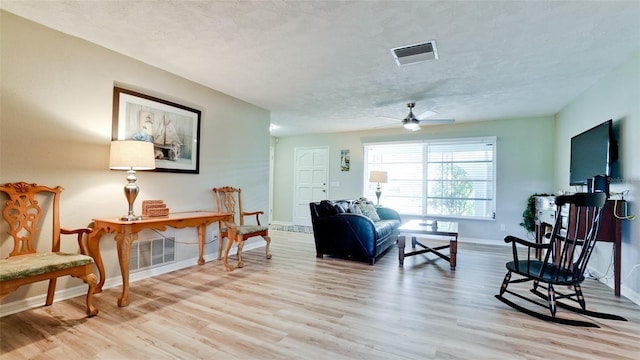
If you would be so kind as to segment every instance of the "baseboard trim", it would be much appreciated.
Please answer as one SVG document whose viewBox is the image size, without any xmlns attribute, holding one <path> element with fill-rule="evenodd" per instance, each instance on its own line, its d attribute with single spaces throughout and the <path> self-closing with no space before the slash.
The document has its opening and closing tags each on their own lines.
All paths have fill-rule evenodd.
<svg viewBox="0 0 640 360">
<path fill-rule="evenodd" d="M 464 243 L 468 243 L 484 245 L 503 246 L 510 246 L 512 245 L 508 244 L 501 240 L 497 241 L 496 240 L 479 238 L 463 237 L 458 237 L 458 242 Z"/>
</svg>

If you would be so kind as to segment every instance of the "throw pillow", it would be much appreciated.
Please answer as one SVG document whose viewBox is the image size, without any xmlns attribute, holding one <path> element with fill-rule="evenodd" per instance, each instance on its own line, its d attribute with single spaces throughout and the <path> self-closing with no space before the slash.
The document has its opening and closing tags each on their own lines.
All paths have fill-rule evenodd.
<svg viewBox="0 0 640 360">
<path fill-rule="evenodd" d="M 318 212 L 320 217 L 331 216 L 338 214 L 335 208 L 334 203 L 328 200 L 322 200 L 319 205 L 318 208 Z"/>
<path fill-rule="evenodd" d="M 375 208 L 372 204 L 362 203 L 359 205 L 363 215 L 369 217 L 372 221 L 376 222 L 381 220 Z"/>
<path fill-rule="evenodd" d="M 346 213 L 348 210 L 348 204 L 344 202 L 340 201 L 335 203 L 336 211 L 337 209 L 338 213 Z"/>
<path fill-rule="evenodd" d="M 349 212 L 355 214 L 362 214 L 362 212 L 358 204 L 353 203 L 349 205 Z"/>
</svg>

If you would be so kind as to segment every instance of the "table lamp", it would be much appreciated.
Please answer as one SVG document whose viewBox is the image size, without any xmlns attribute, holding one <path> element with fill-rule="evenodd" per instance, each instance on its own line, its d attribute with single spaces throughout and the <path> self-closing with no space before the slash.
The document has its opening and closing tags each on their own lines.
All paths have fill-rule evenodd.
<svg viewBox="0 0 640 360">
<path fill-rule="evenodd" d="M 377 183 L 376 189 L 377 205 L 379 206 L 380 204 L 379 199 L 380 201 L 381 192 L 380 183 L 387 183 L 387 172 L 385 171 L 371 171 L 370 174 L 369 178 L 369 182 L 373 182 Z"/>
<path fill-rule="evenodd" d="M 127 178 L 128 183 L 124 186 L 124 193 L 129 205 L 128 215 L 121 217 L 120 220 L 129 221 L 142 220 L 142 216 L 136 216 L 133 211 L 133 204 L 139 192 L 139 188 L 136 183 L 135 170 L 150 170 L 155 169 L 154 147 L 152 142 L 131 140 L 118 140 L 111 143 L 109 168 L 116 170 L 127 170 Z"/>
</svg>

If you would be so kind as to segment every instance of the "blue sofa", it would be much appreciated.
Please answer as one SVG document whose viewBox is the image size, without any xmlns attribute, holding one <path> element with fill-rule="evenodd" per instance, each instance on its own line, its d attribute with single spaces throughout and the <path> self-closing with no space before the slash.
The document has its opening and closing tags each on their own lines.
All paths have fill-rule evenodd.
<svg viewBox="0 0 640 360">
<path fill-rule="evenodd" d="M 372 265 L 379 256 L 388 250 L 390 246 L 396 243 L 401 223 L 400 215 L 394 210 L 382 207 L 375 207 L 370 203 L 357 200 L 340 200 L 336 201 L 325 200 L 309 203 L 310 207 L 317 257 L 322 258 L 325 254 L 343 258 L 366 261 Z"/>
</svg>

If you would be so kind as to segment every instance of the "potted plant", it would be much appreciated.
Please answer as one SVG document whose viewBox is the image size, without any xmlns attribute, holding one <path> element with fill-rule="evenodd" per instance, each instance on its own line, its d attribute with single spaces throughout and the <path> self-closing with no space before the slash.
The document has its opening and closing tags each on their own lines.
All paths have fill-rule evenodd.
<svg viewBox="0 0 640 360">
<path fill-rule="evenodd" d="M 536 194 L 538 193 L 530 195 L 527 202 L 527 206 L 522 215 L 524 220 L 519 224 L 523 227 L 528 231 L 531 232 L 535 231 L 535 211 L 536 213 L 535 204 L 535 198 L 538 196 L 551 196 L 548 194 Z"/>
</svg>

